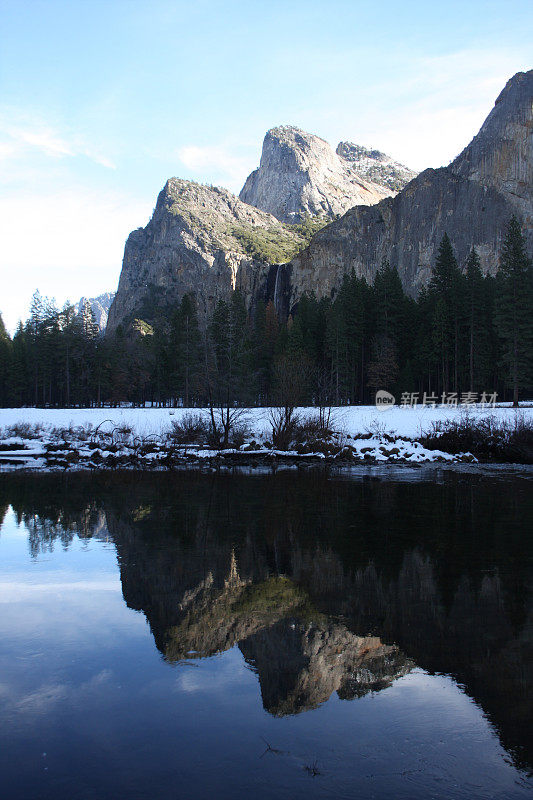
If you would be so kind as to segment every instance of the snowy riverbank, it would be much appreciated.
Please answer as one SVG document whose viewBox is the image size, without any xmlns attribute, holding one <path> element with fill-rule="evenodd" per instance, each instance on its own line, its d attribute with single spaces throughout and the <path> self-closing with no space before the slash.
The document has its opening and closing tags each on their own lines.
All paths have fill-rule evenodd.
<svg viewBox="0 0 533 800">
<path fill-rule="evenodd" d="M 341 407 L 332 411 L 330 433 L 321 438 L 318 447 L 316 437 L 302 438 L 289 451 L 274 448 L 268 409 L 251 409 L 245 413 L 246 431 L 242 443 L 220 451 L 206 444 L 180 441 L 175 434 L 176 427 L 189 416 L 205 413 L 198 409 L 119 408 L 89 409 L 51 409 L 21 408 L 0 410 L 0 469 L 35 469 L 167 468 L 181 464 L 262 464 L 281 460 L 299 462 L 331 460 L 353 463 L 402 463 L 477 461 L 471 453 L 440 450 L 433 444 L 426 448 L 424 435 L 439 426 L 468 418 L 475 421 L 492 420 L 497 424 L 515 425 L 518 420 L 533 424 L 533 408 L 529 405 L 518 410 L 502 405 L 495 407 L 394 407 L 379 412 L 375 406 Z M 316 418 L 317 409 L 306 408 L 298 411 L 301 421 Z"/>
</svg>

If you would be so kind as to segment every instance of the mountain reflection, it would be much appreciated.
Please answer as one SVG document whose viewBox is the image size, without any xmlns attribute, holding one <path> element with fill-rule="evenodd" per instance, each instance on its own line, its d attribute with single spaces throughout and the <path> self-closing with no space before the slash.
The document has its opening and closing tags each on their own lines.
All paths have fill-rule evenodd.
<svg viewBox="0 0 533 800">
<path fill-rule="evenodd" d="M 129 475 L 103 478 L 38 476 L 34 479 L 6 476 L 0 493 L 0 507 L 10 503 L 29 528 L 32 553 L 69 542 L 74 535 L 110 539 L 116 548 L 125 603 L 145 615 L 159 651 L 170 665 L 214 655 L 236 645 L 258 677 L 264 709 L 277 717 L 316 708 L 335 692 L 346 701 L 386 688 L 415 666 L 452 675 L 483 708 L 518 765 L 533 765 L 531 733 L 532 699 L 533 604 L 531 598 L 531 542 L 523 541 L 533 522 L 530 482 L 519 478 L 500 479 L 448 474 L 442 482 L 345 481 L 281 475 L 261 478 Z"/>
</svg>

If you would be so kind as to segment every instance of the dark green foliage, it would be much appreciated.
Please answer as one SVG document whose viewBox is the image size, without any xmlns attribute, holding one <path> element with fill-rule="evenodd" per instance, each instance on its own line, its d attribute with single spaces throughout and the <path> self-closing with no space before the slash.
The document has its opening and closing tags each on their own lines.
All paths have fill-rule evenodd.
<svg viewBox="0 0 533 800">
<path fill-rule="evenodd" d="M 531 376 L 531 369 L 533 330 L 533 280 L 531 259 L 527 255 L 525 244 L 518 221 L 514 216 L 509 223 L 500 261 L 500 268 L 497 279 L 497 310 L 498 332 L 503 345 L 502 359 L 508 376 L 508 381 L 513 391 L 513 404 L 518 405 L 519 389 L 527 386 Z"/>
<path fill-rule="evenodd" d="M 288 262 L 301 247 L 295 245 L 292 239 L 285 241 L 280 240 L 278 231 L 261 228 L 253 229 L 236 227 L 232 229 L 233 236 L 238 240 L 247 254 L 255 260 L 271 264 L 276 264 Z"/>
<path fill-rule="evenodd" d="M 184 405 L 188 407 L 193 399 L 199 395 L 201 380 L 201 340 L 195 300 L 191 295 L 185 294 L 182 299 L 171 320 L 169 367 L 173 382 L 177 390 L 176 394 L 182 397 Z"/>
<path fill-rule="evenodd" d="M 1 315 L 0 316 L 0 406 L 5 407 L 8 403 L 12 388 L 11 381 L 13 350 L 13 345 L 6 331 Z"/>
<path fill-rule="evenodd" d="M 443 392 L 458 391 L 459 346 L 460 334 L 460 318 L 462 298 L 462 278 L 449 237 L 445 232 L 439 248 L 429 287 L 429 291 L 433 301 L 433 343 L 439 359 L 440 373 L 439 381 Z"/>
</svg>

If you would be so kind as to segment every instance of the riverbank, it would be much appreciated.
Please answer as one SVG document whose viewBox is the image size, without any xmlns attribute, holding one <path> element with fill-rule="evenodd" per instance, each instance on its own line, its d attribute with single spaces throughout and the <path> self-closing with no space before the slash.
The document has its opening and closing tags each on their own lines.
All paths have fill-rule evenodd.
<svg viewBox="0 0 533 800">
<path fill-rule="evenodd" d="M 533 409 L 530 405 L 517 410 L 507 406 L 487 407 L 394 407 L 382 413 L 373 406 L 331 408 L 326 424 L 319 421 L 317 408 L 298 409 L 297 420 L 282 447 L 272 428 L 272 409 L 248 409 L 236 416 L 227 446 L 223 447 L 210 434 L 206 410 L 138 408 L 96 409 L 3 409 L 0 413 L 0 470 L 7 471 L 22 469 L 36 471 L 61 470 L 169 469 L 181 467 L 272 467 L 278 465 L 306 465 L 320 463 L 343 465 L 365 464 L 476 463 L 480 461 L 509 461 L 519 463 L 532 463 L 529 440 L 533 424 Z"/>
</svg>

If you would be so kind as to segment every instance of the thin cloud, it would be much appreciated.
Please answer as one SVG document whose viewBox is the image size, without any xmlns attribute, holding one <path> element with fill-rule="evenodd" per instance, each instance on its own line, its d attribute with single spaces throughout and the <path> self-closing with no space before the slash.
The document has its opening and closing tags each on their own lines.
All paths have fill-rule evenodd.
<svg viewBox="0 0 533 800">
<path fill-rule="evenodd" d="M 108 169 L 116 169 L 114 162 L 108 157 L 100 152 L 98 148 L 90 143 L 79 133 L 62 133 L 48 123 L 37 117 L 32 117 L 19 111 L 11 109 L 0 112 L 0 161 L 12 161 L 27 158 L 33 154 L 54 159 L 85 157 L 98 164 Z"/>
</svg>

